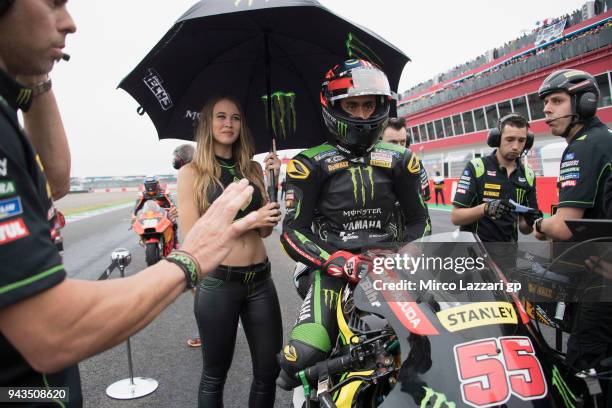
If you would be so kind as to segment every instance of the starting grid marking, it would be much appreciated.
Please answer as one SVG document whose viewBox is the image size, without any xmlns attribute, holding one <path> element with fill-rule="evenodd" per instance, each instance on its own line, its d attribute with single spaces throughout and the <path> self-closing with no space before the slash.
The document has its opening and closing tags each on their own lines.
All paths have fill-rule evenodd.
<svg viewBox="0 0 612 408">
<path fill-rule="evenodd" d="M 65 217 L 66 221 L 66 224 L 68 224 L 89 218 L 100 215 L 120 209 L 131 207 L 133 207 L 134 203 L 127 203 L 98 209 L 75 214 L 71 215 Z"/>
</svg>

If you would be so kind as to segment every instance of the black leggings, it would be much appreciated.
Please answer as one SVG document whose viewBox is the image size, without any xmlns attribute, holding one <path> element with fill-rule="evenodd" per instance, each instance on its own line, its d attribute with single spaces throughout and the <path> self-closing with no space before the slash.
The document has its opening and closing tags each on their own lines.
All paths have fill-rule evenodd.
<svg viewBox="0 0 612 408">
<path fill-rule="evenodd" d="M 445 203 L 444 194 L 443 190 L 439 189 L 435 189 L 435 197 L 436 205 L 438 205 L 439 201 L 438 202 L 438 197 L 440 194 L 442 204 L 444 205 Z"/>
<path fill-rule="evenodd" d="M 245 332 L 251 354 L 254 377 L 251 386 L 249 400 L 249 407 L 273 407 L 275 398 L 275 381 L 278 375 L 279 368 L 276 356 L 282 346 L 282 323 L 278 296 L 273 282 L 271 278 L 248 284 L 207 277 L 200 284 L 196 293 L 194 307 L 195 315 L 202 341 L 203 361 L 203 371 L 199 388 L 198 404 L 200 408 L 212 408 L 223 407 L 223 390 L 226 378 L 233 356 L 239 316 Z"/>
</svg>

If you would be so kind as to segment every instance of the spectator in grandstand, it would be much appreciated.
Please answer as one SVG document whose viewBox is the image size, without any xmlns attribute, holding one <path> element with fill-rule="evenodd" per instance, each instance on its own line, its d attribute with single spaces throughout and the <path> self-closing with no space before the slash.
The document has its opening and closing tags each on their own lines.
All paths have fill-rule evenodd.
<svg viewBox="0 0 612 408">
<path fill-rule="evenodd" d="M 436 175 L 433 179 L 436 205 L 440 204 L 438 198 L 440 195 L 442 204 L 445 205 L 444 190 L 444 177 L 441 176 L 439 170 L 438 172 L 437 170 Z"/>
<path fill-rule="evenodd" d="M 600 93 L 595 77 L 586 72 L 578 70 L 565 69 L 553 72 L 543 82 L 538 92 L 540 97 L 544 102 L 544 112 L 551 134 L 563 137 L 569 143 L 561 157 L 559 183 L 559 201 L 557 213 L 548 219 L 538 219 L 535 224 L 537 239 L 572 240 L 572 234 L 564 220 L 581 218 L 600 219 L 606 218 L 604 206 L 604 184 L 611 172 L 612 162 L 612 137 L 609 130 L 596 116 L 597 105 Z"/>
<path fill-rule="evenodd" d="M 411 143 L 410 139 L 407 135 L 407 131 L 405 127 L 405 118 L 390 118 L 385 129 L 384 130 L 381 139 L 385 142 L 409 148 Z M 420 169 L 420 180 L 422 199 L 427 202 L 431 197 L 427 172 L 419 159 Z"/>
<path fill-rule="evenodd" d="M 500 119 L 497 127 L 490 131 L 487 142 L 490 147 L 497 148 L 489 156 L 476 158 L 467 164 L 460 178 L 453 202 L 454 207 L 451 213 L 451 221 L 462 230 L 476 233 L 484 243 L 517 242 L 519 229 L 524 235 L 532 232 L 534 222 L 539 216 L 531 215 L 520 216 L 512 212 L 513 206 L 509 200 L 536 209 L 538 208 L 534 172 L 520 160 L 521 155 L 533 145 L 533 135 L 529 131 L 529 124 L 524 117 L 515 112 Z M 491 245 L 487 247 L 495 258 L 497 252 L 498 257 L 504 265 L 512 267 L 517 260 L 511 247 Z"/>
<path fill-rule="evenodd" d="M 62 56 L 61 50 L 68 35 L 77 30 L 64 1 L 33 0 L 0 0 L 0 190 L 5 201 L 11 201 L 14 205 L 5 207 L 0 225 L 0 356 L 1 366 L 0 387 L 50 389 L 67 386 L 70 400 L 26 405 L 77 407 L 83 406 L 77 362 L 117 345 L 146 326 L 187 288 L 194 287 L 202 277 L 215 268 L 238 242 L 238 238 L 257 222 L 255 213 L 233 223 L 234 216 L 252 196 L 253 190 L 245 180 L 232 185 L 195 224 L 180 250 L 141 272 L 125 278 L 95 282 L 68 278 L 59 253 L 50 236 L 49 210 L 52 206 L 53 180 L 48 184 L 44 165 L 48 172 L 54 162 L 69 162 L 69 152 L 61 127 L 61 119 L 47 75 Z M 33 141 L 25 134 L 42 130 L 48 133 Z M 24 111 L 25 130 L 19 125 L 18 110 Z M 58 178 L 70 179 L 61 169 Z"/>
</svg>

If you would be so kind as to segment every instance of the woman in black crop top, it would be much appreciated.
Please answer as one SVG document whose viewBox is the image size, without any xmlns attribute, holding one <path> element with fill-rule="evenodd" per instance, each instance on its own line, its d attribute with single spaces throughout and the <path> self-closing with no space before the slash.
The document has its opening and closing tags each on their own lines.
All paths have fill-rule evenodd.
<svg viewBox="0 0 612 408">
<path fill-rule="evenodd" d="M 281 218 L 278 203 L 269 203 L 266 195 L 262 169 L 258 163 L 252 160 L 253 146 L 243 113 L 237 101 L 230 97 L 220 97 L 208 101 L 201 112 L 196 134 L 197 148 L 192 162 L 180 169 L 178 179 L 179 219 L 181 233 L 186 235 L 195 222 L 230 183 L 246 177 L 254 187 L 253 199 L 237 215 L 238 219 L 253 211 L 257 212 L 259 221 L 254 229 L 244 234 L 219 267 L 204 279 L 197 289 L 194 306 L 195 315 L 201 337 L 204 362 L 198 397 L 199 407 L 222 407 L 224 382 L 231 363 L 236 337 L 238 318 L 242 322 L 251 352 L 254 377 L 250 389 L 249 407 L 273 407 L 275 397 L 275 381 L 279 371 L 276 355 L 282 347 L 282 326 L 280 308 L 276 290 L 270 274 L 270 266 L 262 238 L 267 237 Z M 278 169 L 281 163 L 277 158 L 268 156 L 265 161 L 274 163 L 270 168 Z"/>
</svg>

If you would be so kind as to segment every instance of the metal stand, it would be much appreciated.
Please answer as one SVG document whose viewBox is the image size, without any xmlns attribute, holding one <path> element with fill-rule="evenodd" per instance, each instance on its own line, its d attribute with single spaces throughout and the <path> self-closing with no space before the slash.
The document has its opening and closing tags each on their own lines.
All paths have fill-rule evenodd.
<svg viewBox="0 0 612 408">
<path fill-rule="evenodd" d="M 108 386 L 105 393 L 112 398 L 125 400 L 139 398 L 152 393 L 158 388 L 158 382 L 152 378 L 134 377 L 133 372 L 130 337 L 126 340 L 127 349 L 129 378 L 118 381 Z M 131 261 L 131 254 L 127 249 L 119 248 L 112 252 L 111 257 L 113 261 L 119 269 L 122 279 L 124 276 L 124 271 Z"/>
</svg>

